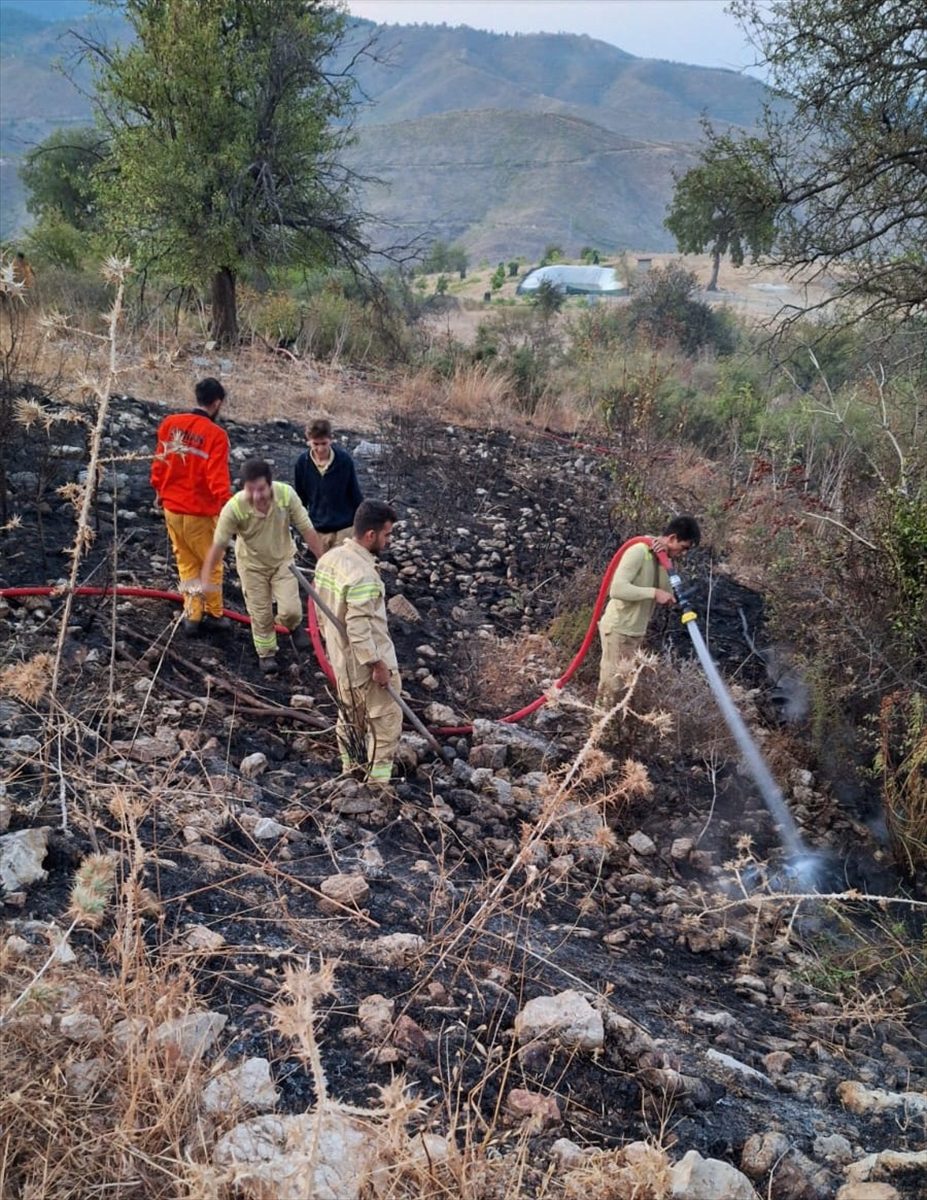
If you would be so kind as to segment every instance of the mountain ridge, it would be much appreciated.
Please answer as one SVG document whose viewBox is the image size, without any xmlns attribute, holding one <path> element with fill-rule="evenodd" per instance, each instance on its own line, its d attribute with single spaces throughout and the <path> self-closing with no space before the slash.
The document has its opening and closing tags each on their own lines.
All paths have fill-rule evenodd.
<svg viewBox="0 0 927 1200">
<path fill-rule="evenodd" d="M 462 240 L 474 256 L 533 256 L 549 242 L 559 242 L 571 254 L 578 225 L 584 241 L 608 252 L 627 248 L 672 249 L 672 241 L 661 225 L 677 174 L 691 164 L 704 117 L 722 126 L 752 129 L 769 94 L 759 81 L 732 71 L 636 57 L 616 46 L 585 34 L 497 34 L 463 25 L 381 25 L 356 19 L 331 65 L 343 70 L 356 55 L 356 144 L 347 154 L 348 163 L 364 180 L 361 205 L 376 217 L 382 235 L 388 225 Z M 97 9 L 83 17 L 75 0 L 72 17 L 3 44 L 0 64 L 8 85 L 0 136 L 3 237 L 18 233 L 26 223 L 25 196 L 16 172 L 19 156 L 57 127 L 90 120 L 89 102 L 52 65 L 67 47 L 61 36 L 74 21 L 101 20 Z M 103 15 L 109 36 L 119 36 L 119 16 Z M 6 22 L 17 6 L 0 0 L 0 17 Z M 577 142 L 572 157 L 564 151 L 570 132 Z M 376 44 L 371 54 L 361 52 L 371 38 Z"/>
</svg>

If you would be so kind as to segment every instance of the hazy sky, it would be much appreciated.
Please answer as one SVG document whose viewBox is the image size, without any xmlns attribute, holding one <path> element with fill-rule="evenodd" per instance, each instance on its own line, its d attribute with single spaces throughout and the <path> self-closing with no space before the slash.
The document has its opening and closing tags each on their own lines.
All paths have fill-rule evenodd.
<svg viewBox="0 0 927 1200">
<path fill-rule="evenodd" d="M 725 10 L 727 0 L 348 0 L 352 13 L 384 23 L 464 24 L 500 32 L 561 32 L 584 33 L 613 44 L 636 56 L 668 59 L 680 62 L 737 69 L 751 66 L 755 55 L 734 19 Z"/>
</svg>

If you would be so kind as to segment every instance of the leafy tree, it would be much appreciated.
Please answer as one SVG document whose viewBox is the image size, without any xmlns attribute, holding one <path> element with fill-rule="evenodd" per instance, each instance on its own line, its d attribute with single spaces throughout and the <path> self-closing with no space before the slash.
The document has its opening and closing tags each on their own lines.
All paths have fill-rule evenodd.
<svg viewBox="0 0 927 1200">
<path fill-rule="evenodd" d="M 678 249 L 684 253 L 711 253 L 713 261 L 712 273 L 707 291 L 716 291 L 722 254 L 729 254 L 734 267 L 741 267 L 748 250 L 753 261 L 771 250 L 775 237 L 776 193 L 764 176 L 740 156 L 729 138 L 716 137 L 698 165 L 677 180 L 672 203 L 664 225 L 675 237 Z"/>
<path fill-rule="evenodd" d="M 506 277 L 504 264 L 500 263 L 493 274 L 490 281 L 492 290 L 497 291 L 503 287 Z"/>
<path fill-rule="evenodd" d="M 322 0 L 100 0 L 101 5 L 121 8 L 135 37 L 131 43 L 111 48 L 86 39 L 84 45 L 96 71 L 98 115 L 109 132 L 114 170 L 101 179 L 100 193 L 106 225 L 121 245 L 188 284 L 210 280 L 213 337 L 222 344 L 237 340 L 236 281 L 246 265 L 291 262 L 359 265 L 367 251 L 353 201 L 352 176 L 337 164 L 338 154 L 350 138 L 351 77 L 326 73 L 345 30 L 344 12 Z"/>
<path fill-rule="evenodd" d="M 671 262 L 665 268 L 652 270 L 643 277 L 629 305 L 629 317 L 632 330 L 640 331 L 657 340 L 673 340 L 687 353 L 693 353 L 705 345 L 712 344 L 723 354 L 733 349 L 729 327 L 724 318 L 703 301 L 696 298 L 699 287 L 697 276 L 677 262 Z"/>
<path fill-rule="evenodd" d="M 600 262 L 600 256 L 598 250 L 588 245 L 581 248 L 580 253 L 580 259 L 584 264 L 591 265 L 598 265 Z"/>
<path fill-rule="evenodd" d="M 540 283 L 530 299 L 546 322 L 563 308 L 566 298 L 565 294 L 552 280 L 544 278 Z"/>
<path fill-rule="evenodd" d="M 105 161 L 108 153 L 105 139 L 94 127 L 81 126 L 56 130 L 25 155 L 19 173 L 28 191 L 27 210 L 38 218 L 54 213 L 77 230 L 91 230 L 97 228 L 99 221 L 94 174 Z"/>
<path fill-rule="evenodd" d="M 555 244 L 548 244 L 545 249 L 539 266 L 547 266 L 562 261 L 564 254 L 562 247 Z"/>
<path fill-rule="evenodd" d="M 428 273 L 458 273 L 461 279 L 465 278 L 469 263 L 466 251 L 462 246 L 455 244 L 449 244 L 442 240 L 436 240 L 430 247 L 422 262 L 422 270 Z"/>
<path fill-rule="evenodd" d="M 770 261 L 791 269 L 831 273 L 838 282 L 836 294 L 856 298 L 853 315 L 876 314 L 907 316 L 927 306 L 927 103 L 927 9 L 922 0 L 733 0 L 732 8 L 765 61 L 772 87 L 790 99 L 789 107 L 766 109 L 762 139 L 744 137 L 731 145 L 749 180 L 759 172 L 778 199 L 776 250 Z"/>
<path fill-rule="evenodd" d="M 508 273 L 509 277 L 516 277 L 519 270 L 519 262 L 516 260 L 512 260 L 508 262 Z"/>
</svg>

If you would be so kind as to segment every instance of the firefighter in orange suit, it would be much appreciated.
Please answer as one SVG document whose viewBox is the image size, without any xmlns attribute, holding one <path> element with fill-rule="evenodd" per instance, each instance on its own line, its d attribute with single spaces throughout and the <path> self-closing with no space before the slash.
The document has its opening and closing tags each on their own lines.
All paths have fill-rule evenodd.
<svg viewBox="0 0 927 1200">
<path fill-rule="evenodd" d="M 168 415 L 159 425 L 157 451 L 153 461 L 150 479 L 162 507 L 184 594 L 183 632 L 189 636 L 198 636 L 203 628 L 228 628 L 229 622 L 223 615 L 222 587 L 223 567 L 221 558 L 216 562 L 210 578 L 211 588 L 205 592 L 200 589 L 200 573 L 212 544 L 219 513 L 232 494 L 229 466 L 229 437 L 217 422 L 225 396 L 225 388 L 215 378 L 205 378 L 195 385 L 196 406 L 191 412 Z"/>
</svg>

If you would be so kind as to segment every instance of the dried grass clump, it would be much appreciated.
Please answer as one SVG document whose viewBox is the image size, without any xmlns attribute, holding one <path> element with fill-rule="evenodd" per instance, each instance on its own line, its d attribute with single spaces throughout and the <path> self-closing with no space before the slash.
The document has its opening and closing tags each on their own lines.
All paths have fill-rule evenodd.
<svg viewBox="0 0 927 1200">
<path fill-rule="evenodd" d="M 883 700 L 880 713 L 880 747 L 877 764 L 882 772 L 882 790 L 887 824 L 895 857 L 901 868 L 913 877 L 927 867 L 927 703 L 921 693 L 913 692 L 894 692 Z"/>
<path fill-rule="evenodd" d="M 459 367 L 445 385 L 444 403 L 447 414 L 464 423 L 475 420 L 493 427 L 508 423 L 515 406 L 511 383 L 509 379 L 495 370 L 489 364 L 478 363 Z"/>
<path fill-rule="evenodd" d="M 590 1154 L 579 1164 L 568 1171 L 564 1177 L 563 1200 L 588 1200 L 592 1196 L 597 1200 L 662 1200 L 671 1194 L 670 1160 L 662 1147 L 651 1143 L 635 1142 L 621 1149 Z"/>
<path fill-rule="evenodd" d="M 638 712 L 661 712 L 673 715 L 669 723 L 638 722 L 622 730 L 621 744 L 623 748 L 645 759 L 658 752 L 665 754 L 667 735 L 674 741 L 678 754 L 694 754 L 720 762 L 737 758 L 736 746 L 725 724 L 700 666 L 694 659 L 677 662 L 654 659 L 651 667 L 642 671 L 635 695 L 635 707 Z"/>
<path fill-rule="evenodd" d="M 561 654 L 549 639 L 540 634 L 518 634 L 509 638 L 494 637 L 475 639 L 466 646 L 471 659 L 465 674 L 467 689 L 466 700 L 489 712 L 509 712 L 534 699 L 561 672 Z"/>
<path fill-rule="evenodd" d="M 0 693 L 10 695 L 27 704 L 35 705 L 43 698 L 48 690 L 53 663 L 52 655 L 41 653 L 24 662 L 11 664 L 0 672 Z"/>
<path fill-rule="evenodd" d="M 149 1031 L 167 1018 L 186 1015 L 197 1007 L 193 980 L 180 969 L 152 968 L 140 960 L 132 985 L 123 991 L 109 974 L 55 964 L 41 984 L 29 986 L 27 1000 L 4 1026 L 4 1072 L 8 1085 L 0 1101 L 0 1195 L 33 1200 L 85 1200 L 112 1192 L 128 1200 L 190 1200 L 193 1194 L 184 1181 L 185 1163 L 204 1141 L 198 1115 L 205 1068 L 199 1060 L 186 1060 L 157 1045 Z M 69 1009 L 95 1015 L 105 1031 L 98 1041 L 75 1043 L 59 1032 L 60 1016 Z M 90 890 L 79 901 L 90 917 L 98 915 L 103 877 L 83 880 Z"/>
</svg>

